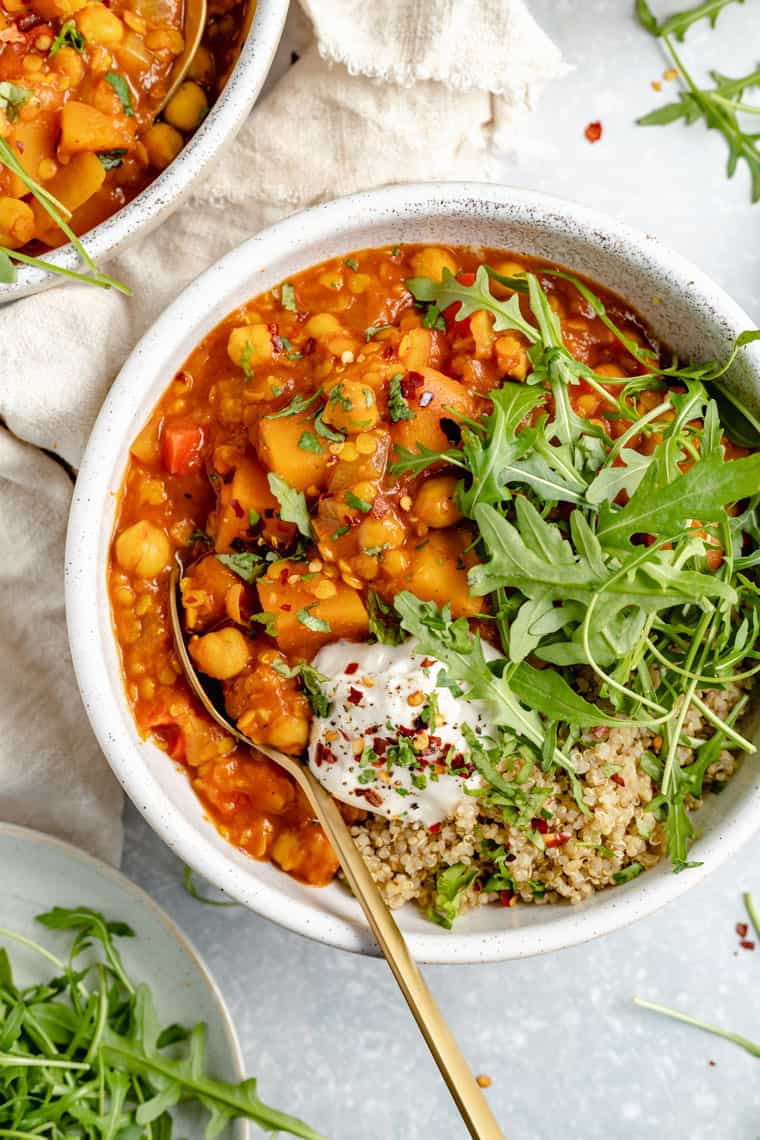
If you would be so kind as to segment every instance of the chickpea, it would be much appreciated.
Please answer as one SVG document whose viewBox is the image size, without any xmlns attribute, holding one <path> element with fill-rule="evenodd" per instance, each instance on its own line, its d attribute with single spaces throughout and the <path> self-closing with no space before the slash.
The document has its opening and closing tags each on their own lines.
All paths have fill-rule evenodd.
<svg viewBox="0 0 760 1140">
<path fill-rule="evenodd" d="M 68 79 L 72 87 L 77 86 L 83 79 L 85 67 L 81 55 L 72 47 L 64 46 L 48 61 L 48 66 Z"/>
<path fill-rule="evenodd" d="M 601 363 L 595 370 L 600 375 L 612 378 L 622 378 L 627 375 L 623 368 L 619 365 L 613 362 Z"/>
<path fill-rule="evenodd" d="M 308 743 L 309 735 L 309 723 L 305 718 L 294 715 L 278 717 L 269 727 L 267 735 L 269 744 L 287 754 L 296 755 L 302 752 Z"/>
<path fill-rule="evenodd" d="M 445 250 L 433 247 L 428 247 L 414 254 L 411 259 L 411 264 L 414 276 L 423 276 L 438 282 L 442 280 L 444 267 L 455 275 L 457 271 L 457 264 L 453 256 Z"/>
<path fill-rule="evenodd" d="M 77 12 L 76 21 L 78 29 L 89 44 L 98 44 L 108 47 L 115 47 L 122 39 L 124 35 L 124 26 L 121 20 L 102 3 L 93 3 Z"/>
<path fill-rule="evenodd" d="M 379 417 L 374 391 L 367 385 L 356 381 L 346 380 L 340 382 L 331 388 L 323 415 L 323 420 L 332 426 L 349 434 L 356 434 L 369 431 L 378 423 Z"/>
<path fill-rule="evenodd" d="M 171 552 L 169 540 L 164 531 L 146 520 L 141 520 L 122 532 L 117 539 L 115 549 L 117 562 L 122 569 L 143 578 L 152 578 L 159 574 L 169 563 Z"/>
<path fill-rule="evenodd" d="M 197 50 L 193 58 L 188 71 L 188 78 L 200 83 L 211 83 L 214 75 L 214 62 L 213 57 L 205 46 L 200 45 Z"/>
<path fill-rule="evenodd" d="M 380 547 L 391 549 L 400 547 L 403 543 L 405 536 L 405 528 L 394 516 L 390 514 L 378 519 L 368 517 L 363 520 L 359 528 L 358 536 L 361 547 L 365 550 Z"/>
<path fill-rule="evenodd" d="M 339 321 L 335 316 L 329 313 L 319 313 L 309 318 L 304 327 L 304 331 L 307 336 L 312 336 L 318 339 L 343 331 Z"/>
<path fill-rule="evenodd" d="M 143 140 L 150 164 L 160 170 L 164 169 L 173 161 L 184 145 L 184 139 L 178 130 L 167 123 L 160 122 L 152 125 L 144 135 Z"/>
<path fill-rule="evenodd" d="M 33 211 L 27 203 L 19 199 L 8 197 L 0 197 L 0 243 L 12 249 L 20 248 L 33 238 L 35 230 L 35 220 Z"/>
<path fill-rule="evenodd" d="M 241 367 L 245 364 L 249 367 L 259 366 L 271 362 L 273 357 L 273 348 L 271 334 L 268 325 L 261 323 L 236 327 L 229 335 L 227 349 L 229 358 L 235 364 Z"/>
<path fill-rule="evenodd" d="M 430 527 L 436 529 L 445 528 L 453 525 L 463 517 L 455 499 L 456 488 L 459 481 L 456 476 L 442 475 L 432 477 L 426 480 L 418 491 L 414 504 L 414 512 L 419 519 Z"/>
<path fill-rule="evenodd" d="M 219 680 L 227 680 L 237 675 L 247 666 L 250 656 L 249 644 L 243 634 L 235 627 L 227 627 L 198 637 L 193 637 L 189 643 L 189 653 L 198 668 L 205 674 Z"/>
<path fill-rule="evenodd" d="M 170 55 L 176 56 L 181 54 L 184 49 L 184 37 L 178 30 L 168 27 L 160 27 L 149 32 L 145 39 L 145 45 L 152 52 L 165 52 Z"/>
<path fill-rule="evenodd" d="M 192 81 L 183 82 L 166 107 L 164 113 L 165 120 L 180 130 L 187 132 L 192 131 L 200 124 L 208 109 L 208 100 L 202 88 Z"/>
</svg>

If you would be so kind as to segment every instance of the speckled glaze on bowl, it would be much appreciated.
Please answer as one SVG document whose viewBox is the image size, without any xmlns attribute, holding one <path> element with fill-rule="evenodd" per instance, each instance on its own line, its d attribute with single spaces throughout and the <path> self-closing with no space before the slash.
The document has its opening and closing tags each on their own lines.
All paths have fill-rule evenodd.
<svg viewBox="0 0 760 1140">
<path fill-rule="evenodd" d="M 378 953 L 357 904 L 338 882 L 320 890 L 304 886 L 269 864 L 255 861 L 226 843 L 207 819 L 186 778 L 156 746 L 139 738 L 125 696 L 107 599 L 105 566 L 119 488 L 131 443 L 171 379 L 198 341 L 233 308 L 303 268 L 356 249 L 414 241 L 494 246 L 555 260 L 622 294 L 677 352 L 704 359 L 725 357 L 737 333 L 752 326 L 748 317 L 722 290 L 697 269 L 653 239 L 583 207 L 525 191 L 481 184 L 423 184 L 388 188 L 339 200 L 288 218 L 236 248 L 185 290 L 137 345 L 115 383 L 93 430 L 77 483 L 69 525 L 66 560 L 66 601 L 72 654 L 85 706 L 104 752 L 127 793 L 152 826 L 179 856 L 212 882 L 260 914 L 288 928 L 333 946 L 364 953 Z M 709 799 L 699 818 L 700 835 L 691 855 L 703 865 L 675 876 L 664 863 L 622 887 L 599 893 L 580 906 L 484 907 L 460 919 L 451 933 L 434 926 L 412 905 L 396 913 L 414 954 L 422 962 L 453 963 L 504 960 L 563 948 L 611 931 L 648 914 L 694 885 L 748 840 L 760 821 L 760 765 L 749 759 L 720 796 Z M 730 378 L 756 405 L 760 387 L 760 345 L 747 348 Z"/>
<path fill-rule="evenodd" d="M 82 237 L 82 243 L 97 265 L 107 270 L 107 260 L 138 238 L 146 235 L 171 213 L 189 193 L 193 185 L 218 157 L 225 145 L 232 141 L 256 101 L 269 72 L 284 27 L 290 0 L 257 0 L 254 16 L 238 60 L 223 90 L 207 117 L 174 161 L 133 200 Z M 62 284 L 65 280 L 49 270 L 18 265 L 17 280 L 11 284 L 0 284 L 0 305 L 40 292 L 56 284 Z M 83 271 L 80 259 L 72 244 L 68 243 L 43 256 L 47 262 L 66 269 Z"/>
</svg>

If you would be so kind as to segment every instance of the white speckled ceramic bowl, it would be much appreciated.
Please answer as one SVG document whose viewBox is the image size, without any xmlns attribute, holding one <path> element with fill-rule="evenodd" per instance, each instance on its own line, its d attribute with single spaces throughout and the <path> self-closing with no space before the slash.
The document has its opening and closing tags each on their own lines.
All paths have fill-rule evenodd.
<svg viewBox="0 0 760 1140">
<path fill-rule="evenodd" d="M 557 261 L 624 295 L 667 342 L 684 355 L 704 359 L 725 356 L 736 334 L 752 324 L 739 307 L 701 272 L 654 240 L 585 208 L 526 191 L 480 184 L 432 184 L 389 188 L 339 200 L 290 217 L 235 249 L 186 289 L 138 344 L 114 385 L 95 426 L 78 479 L 69 526 L 66 565 L 67 612 L 73 658 L 87 712 L 111 766 L 138 809 L 181 858 L 230 895 L 283 926 L 340 948 L 367 953 L 377 952 L 357 904 L 339 883 L 320 890 L 306 887 L 268 864 L 254 861 L 226 843 L 208 821 L 186 778 L 156 746 L 139 738 L 125 697 L 107 599 L 105 569 L 118 492 L 130 445 L 172 377 L 198 341 L 232 309 L 290 275 L 320 261 L 360 248 L 415 241 L 496 246 Z M 691 855 L 703 865 L 675 876 L 665 863 L 621 887 L 599 893 L 580 906 L 484 907 L 461 918 L 452 933 L 433 927 L 415 907 L 405 907 L 397 917 L 418 960 L 444 963 L 488 961 L 526 956 L 569 946 L 615 929 L 649 913 L 687 890 L 734 852 L 755 830 L 760 814 L 760 767 L 748 760 L 721 796 L 710 798 L 698 821 L 700 835 Z M 760 344 L 745 350 L 731 380 L 754 401 L 760 390 Z"/>
<path fill-rule="evenodd" d="M 257 99 L 268 74 L 283 31 L 290 0 L 257 0 L 254 16 L 237 62 L 223 90 L 207 117 L 174 161 L 131 202 L 83 236 L 82 243 L 98 266 L 107 269 L 107 260 L 138 238 L 147 234 L 180 204 L 195 183 L 237 133 Z M 18 265 L 16 282 L 0 285 L 0 305 L 39 292 L 62 281 L 61 277 L 48 270 Z M 81 271 L 82 267 L 78 254 L 70 243 L 44 255 L 45 260 L 59 267 Z"/>
</svg>

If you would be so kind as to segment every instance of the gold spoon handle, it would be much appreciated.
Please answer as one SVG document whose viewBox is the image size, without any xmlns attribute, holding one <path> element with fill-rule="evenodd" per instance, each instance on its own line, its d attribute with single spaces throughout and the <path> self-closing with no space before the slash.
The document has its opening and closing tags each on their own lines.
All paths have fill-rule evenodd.
<svg viewBox="0 0 760 1140">
<path fill-rule="evenodd" d="M 335 802 L 308 768 L 300 768 L 299 781 L 339 859 L 349 884 L 361 906 L 373 932 L 473 1140 L 504 1140 L 503 1134 L 455 1039 L 437 1005 L 416 963 L 410 954 L 406 942 L 382 896 Z"/>
</svg>

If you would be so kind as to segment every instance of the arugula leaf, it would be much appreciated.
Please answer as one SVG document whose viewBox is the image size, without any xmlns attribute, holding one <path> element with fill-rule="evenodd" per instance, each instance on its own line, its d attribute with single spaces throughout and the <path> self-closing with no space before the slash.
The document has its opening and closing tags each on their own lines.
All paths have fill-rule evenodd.
<svg viewBox="0 0 760 1140">
<path fill-rule="evenodd" d="M 115 149 L 107 152 L 98 152 L 97 157 L 101 163 L 105 170 L 109 170 L 117 168 L 122 165 L 123 159 L 127 152 L 125 149 Z"/>
<path fill-rule="evenodd" d="M 322 389 L 320 388 L 310 396 L 308 396 L 298 393 L 288 405 L 277 412 L 268 414 L 264 418 L 273 420 L 292 416 L 303 412 L 313 404 L 322 394 Z"/>
<path fill-rule="evenodd" d="M 619 454 L 621 466 L 603 466 L 586 490 L 585 497 L 587 503 L 595 505 L 605 502 L 613 503 L 622 490 L 630 496 L 636 491 L 653 457 L 634 450 L 622 447 Z"/>
<path fill-rule="evenodd" d="M 200 894 L 194 882 L 193 871 L 191 867 L 186 865 L 183 874 L 183 886 L 186 892 L 196 901 L 205 905 L 224 908 L 237 907 L 242 905 L 230 900 L 211 899 Z M 161 1048 L 187 1038 L 188 1032 L 180 1027 L 168 1027 L 169 1031 L 165 1030 L 158 1038 L 157 1047 Z"/>
<path fill-rule="evenodd" d="M 685 10 L 673 14 L 662 21 L 658 21 L 646 0 L 636 0 L 636 14 L 643 27 L 653 35 L 660 37 L 674 35 L 679 42 L 684 40 L 685 34 L 692 25 L 703 19 L 708 19 L 711 27 L 715 27 L 718 16 L 731 3 L 744 3 L 744 0 L 705 0 Z"/>
<path fill-rule="evenodd" d="M 280 516 L 283 521 L 294 523 L 305 538 L 312 538 L 311 524 L 304 493 L 296 490 L 290 486 L 284 478 L 274 472 L 269 472 L 267 476 L 270 489 L 280 505 Z"/>
<path fill-rule="evenodd" d="M 20 111 L 33 96 L 33 91 L 8 81 L 1 81 L 0 86 L 0 111 L 3 111 L 9 122 L 15 122 L 18 118 Z"/>
<path fill-rule="evenodd" d="M 518 699 L 550 718 L 583 728 L 598 726 L 618 727 L 621 723 L 620 718 L 607 714 L 575 692 L 559 673 L 551 669 L 538 670 L 523 660 L 510 674 L 509 683 Z"/>
<path fill-rule="evenodd" d="M 109 83 L 116 93 L 122 106 L 125 115 L 129 117 L 134 117 L 134 108 L 132 102 L 131 93 L 125 77 L 118 73 L 113 71 L 107 71 L 104 76 L 105 81 Z"/>
<path fill-rule="evenodd" d="M 60 27 L 59 31 L 52 43 L 48 53 L 48 58 L 54 57 L 62 47 L 69 47 L 81 54 L 84 50 L 86 41 L 84 35 L 78 30 L 74 21 L 69 19 L 63 22 Z"/>
<path fill-rule="evenodd" d="M 247 551 L 227 554 L 216 554 L 217 560 L 245 581 L 252 584 L 266 571 L 268 563 L 267 559 L 262 555 L 256 552 Z"/>
<path fill-rule="evenodd" d="M 436 877 L 434 898 L 428 911 L 428 918 L 447 929 L 451 929 L 459 911 L 463 894 L 478 877 L 479 871 L 477 867 L 470 867 L 459 861 L 439 872 Z"/>
<path fill-rule="evenodd" d="M 663 485 L 658 463 L 650 465 L 636 491 L 624 508 L 614 511 L 608 504 L 602 507 L 598 534 L 603 544 L 629 538 L 636 533 L 676 535 L 690 519 L 698 519 L 701 523 L 718 521 L 725 516 L 725 506 L 755 493 L 760 483 L 760 453 L 736 460 L 726 461 L 716 454 L 700 460 L 668 484 Z"/>
<path fill-rule="evenodd" d="M 407 279 L 405 285 L 417 301 L 425 303 L 435 303 L 440 310 L 445 310 L 451 305 L 460 302 L 454 316 L 457 321 L 463 320 L 477 311 L 485 310 L 494 316 L 494 331 L 518 331 L 534 344 L 540 339 L 536 328 L 524 319 L 520 310 L 519 298 L 516 294 L 507 301 L 500 301 L 494 298 L 490 290 L 488 270 L 482 264 L 476 272 L 474 284 L 468 286 L 462 285 L 447 267 L 443 269 L 441 282 L 436 282 L 429 278 L 421 277 Z"/>
</svg>

